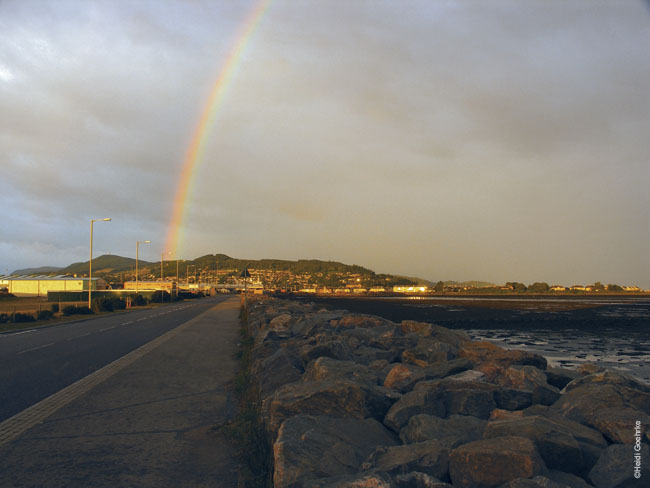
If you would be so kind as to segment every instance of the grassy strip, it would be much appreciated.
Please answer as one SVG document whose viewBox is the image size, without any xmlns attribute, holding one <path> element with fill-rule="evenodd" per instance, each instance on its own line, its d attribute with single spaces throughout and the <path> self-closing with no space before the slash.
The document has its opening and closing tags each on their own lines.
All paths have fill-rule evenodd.
<svg viewBox="0 0 650 488">
<path fill-rule="evenodd" d="M 248 318 L 247 311 L 242 307 L 240 314 L 241 325 L 240 332 L 240 345 L 237 355 L 239 366 L 233 385 L 239 401 L 239 406 L 237 416 L 219 429 L 230 439 L 237 448 L 237 456 L 242 464 L 240 485 L 249 488 L 272 488 L 272 451 L 271 444 L 261 419 L 259 390 L 252 376 L 252 368 L 253 360 L 252 353 L 254 341 L 248 327 Z"/>
</svg>

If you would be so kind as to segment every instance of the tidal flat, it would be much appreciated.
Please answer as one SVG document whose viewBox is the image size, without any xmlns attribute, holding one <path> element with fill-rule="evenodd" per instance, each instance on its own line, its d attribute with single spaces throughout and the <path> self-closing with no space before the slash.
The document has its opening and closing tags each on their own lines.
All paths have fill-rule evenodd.
<svg viewBox="0 0 650 488">
<path fill-rule="evenodd" d="M 510 349 L 522 349 L 540 354 L 547 358 L 551 366 L 576 367 L 585 363 L 593 363 L 632 374 L 639 379 L 650 383 L 650 298 L 607 297 L 553 298 L 453 297 L 369 298 L 309 297 L 304 300 L 312 301 L 330 309 L 344 309 L 354 312 L 378 315 L 393 321 L 412 320 L 434 323 L 452 329 L 464 330 L 475 340 L 485 340 Z"/>
</svg>

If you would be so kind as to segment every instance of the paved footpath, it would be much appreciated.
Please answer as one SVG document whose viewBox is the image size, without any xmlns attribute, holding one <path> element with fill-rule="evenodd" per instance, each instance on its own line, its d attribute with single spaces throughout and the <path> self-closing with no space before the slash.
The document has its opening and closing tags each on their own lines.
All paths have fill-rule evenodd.
<svg viewBox="0 0 650 488">
<path fill-rule="evenodd" d="M 237 487 L 237 466 L 231 455 L 232 449 L 222 437 L 209 428 L 227 420 L 235 413 L 236 403 L 227 386 L 236 371 L 235 353 L 239 337 L 239 299 L 233 297 L 76 383 L 0 425 L 0 487 L 120 488 L 125 487 Z"/>
</svg>

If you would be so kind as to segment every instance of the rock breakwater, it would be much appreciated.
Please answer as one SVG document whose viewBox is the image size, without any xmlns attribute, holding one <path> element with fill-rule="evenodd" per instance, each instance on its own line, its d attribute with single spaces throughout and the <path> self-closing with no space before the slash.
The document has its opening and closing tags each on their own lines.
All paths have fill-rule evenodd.
<svg viewBox="0 0 650 488">
<path fill-rule="evenodd" d="M 320 309 L 317 305 L 281 300 L 260 299 L 249 306 L 248 325 L 254 339 L 252 373 L 259 388 L 263 421 L 273 446 L 275 488 L 331 488 L 396 487 L 400 488 L 583 487 L 647 486 L 650 481 L 650 387 L 620 373 L 596 368 L 579 371 L 548 367 L 544 357 L 520 350 L 510 351 L 486 342 L 474 342 L 463 332 L 412 321 L 397 323 L 375 316 Z M 640 462 L 639 478 L 635 478 L 635 458 Z"/>
</svg>

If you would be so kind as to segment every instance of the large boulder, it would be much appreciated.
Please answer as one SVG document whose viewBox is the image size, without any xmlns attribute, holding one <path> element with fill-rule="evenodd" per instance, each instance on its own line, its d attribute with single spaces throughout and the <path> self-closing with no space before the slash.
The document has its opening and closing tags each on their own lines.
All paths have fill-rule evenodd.
<svg viewBox="0 0 650 488">
<path fill-rule="evenodd" d="M 562 389 L 570 382 L 583 376 L 578 371 L 566 368 L 548 368 L 544 371 L 546 375 L 548 383 L 553 386 L 557 388 Z"/>
<path fill-rule="evenodd" d="M 346 379 L 334 379 L 318 382 L 298 382 L 285 385 L 264 401 L 262 407 L 267 427 L 273 439 L 278 428 L 287 418 L 300 414 L 311 415 L 329 415 L 335 417 L 344 417 L 360 419 L 370 417 L 378 419 L 383 419 L 390 406 L 390 400 L 385 393 L 378 388 Z"/>
<path fill-rule="evenodd" d="M 561 485 L 570 488 L 593 488 L 593 485 L 586 482 L 583 478 L 570 473 L 554 470 L 550 470 L 548 478 Z"/>
<path fill-rule="evenodd" d="M 287 313 L 279 315 L 272 319 L 268 324 L 268 329 L 276 331 L 285 331 L 289 330 L 289 327 L 292 321 L 292 315 Z"/>
<path fill-rule="evenodd" d="M 301 378 L 302 372 L 296 366 L 292 358 L 285 348 L 280 348 L 269 357 L 258 363 L 255 369 L 255 374 L 260 386 L 260 395 L 263 400 L 277 389 L 283 385 L 297 381 Z"/>
<path fill-rule="evenodd" d="M 647 444 L 640 444 L 637 452 L 634 445 L 630 444 L 612 444 L 603 453 L 596 464 L 589 473 L 589 478 L 597 488 L 632 487 L 647 487 L 650 479 L 650 450 Z M 634 473 L 638 466 L 638 474 Z"/>
<path fill-rule="evenodd" d="M 464 357 L 470 360 L 475 367 L 485 362 L 490 362 L 498 364 L 503 367 L 515 365 L 531 365 L 543 370 L 547 368 L 547 363 L 546 359 L 539 355 L 519 350 L 507 350 L 486 341 L 479 341 L 465 343 L 459 348 L 458 357 Z"/>
<path fill-rule="evenodd" d="M 470 442 L 482 439 L 487 423 L 486 421 L 475 417 L 458 415 L 452 415 L 445 419 L 428 415 L 417 415 L 410 418 L 407 425 L 400 432 L 400 439 L 406 444 L 435 440 L 441 444 L 454 448 L 460 445 Z"/>
<path fill-rule="evenodd" d="M 650 431 L 650 416 L 643 412 L 632 408 L 607 408 L 596 411 L 592 420 L 593 427 L 598 430 L 608 439 L 614 443 L 618 443 L 633 444 L 636 439 L 635 430 L 638 421 L 640 424 L 640 434 L 642 438 L 647 436 Z"/>
<path fill-rule="evenodd" d="M 519 410 L 530 406 L 532 402 L 532 393 L 522 390 L 506 388 L 481 381 L 468 380 L 451 376 L 439 380 L 418 382 L 412 391 L 405 394 L 389 410 L 383 422 L 397 433 L 412 415 L 425 414 L 443 417 L 452 415 L 467 415 L 487 419 L 495 408 L 500 408 L 508 410 Z"/>
<path fill-rule="evenodd" d="M 450 450 L 434 440 L 406 445 L 381 447 L 377 448 L 363 465 L 363 469 L 378 472 L 384 472 L 394 476 L 400 474 L 406 474 L 413 471 L 421 472 L 435 477 L 444 481 L 448 480 L 449 454 Z"/>
<path fill-rule="evenodd" d="M 586 463 L 580 444 L 565 428 L 549 419 L 538 416 L 533 416 L 517 419 L 488 422 L 484 434 L 484 438 L 494 438 L 514 435 L 528 438 L 534 442 L 547 467 L 576 474 L 585 474 L 593 465 Z"/>
<path fill-rule="evenodd" d="M 303 346 L 301 353 L 301 357 L 305 366 L 311 361 L 323 357 L 327 357 L 340 360 L 352 360 L 352 352 L 349 344 L 344 341 L 334 339 L 336 340 L 324 340 L 315 344 L 310 344 Z"/>
<path fill-rule="evenodd" d="M 535 476 L 548 474 L 548 470 L 532 441 L 524 437 L 510 436 L 477 441 L 465 444 L 453 450 L 450 456 L 450 475 L 454 488 L 489 488 L 498 486 L 518 478 L 529 478 Z"/>
<path fill-rule="evenodd" d="M 314 480 L 309 480 L 302 484 L 305 488 L 392 488 L 393 486 L 389 478 L 385 475 L 373 473 L 360 473 L 353 475 L 348 475 L 325 478 Z"/>
<path fill-rule="evenodd" d="M 526 365 L 515 365 L 505 368 L 500 376 L 495 379 L 495 383 L 503 386 L 532 392 L 532 402 L 547 405 L 553 404 L 560 396 L 560 390 L 547 382 L 547 377 L 543 371 L 534 366 Z"/>
<path fill-rule="evenodd" d="M 368 384 L 378 384 L 378 377 L 366 366 L 350 361 L 337 360 L 327 357 L 322 357 L 310 362 L 307 367 L 303 376 L 303 381 L 321 381 L 337 379 L 345 379 Z"/>
<path fill-rule="evenodd" d="M 344 313 L 340 311 L 336 312 L 322 312 L 314 314 L 306 314 L 298 319 L 290 325 L 290 329 L 293 335 L 303 337 L 307 336 L 316 329 L 323 328 L 331 328 L 331 321 L 338 319 L 343 316 Z"/>
<path fill-rule="evenodd" d="M 274 487 L 280 488 L 308 486 L 307 481 L 346 475 L 353 475 L 359 472 L 362 462 L 379 446 L 397 445 L 397 439 L 378 422 L 372 419 L 333 418 L 325 416 L 311 416 L 299 415 L 287 419 L 279 429 L 278 436 L 273 446 L 274 464 Z"/>
<path fill-rule="evenodd" d="M 405 393 L 412 390 L 417 382 L 442 378 L 470 369 L 471 365 L 466 359 L 457 359 L 459 360 L 442 361 L 432 366 L 423 368 L 410 364 L 396 363 L 388 373 L 384 380 L 384 386 Z"/>
<path fill-rule="evenodd" d="M 650 393 L 619 384 L 605 383 L 589 383 L 571 387 L 571 383 L 565 388 L 565 392 L 560 399 L 553 404 L 552 408 L 560 412 L 569 419 L 595 427 L 598 413 L 604 409 L 610 408 L 639 410 L 650 415 Z"/>
<path fill-rule="evenodd" d="M 616 385 L 630 389 L 650 394 L 650 385 L 645 384 L 626 374 L 610 370 L 605 370 L 597 373 L 590 374 L 574 380 L 565 386 L 563 392 L 569 392 L 577 388 L 587 385 Z"/>
<path fill-rule="evenodd" d="M 410 418 L 416 415 L 425 414 L 441 417 L 446 417 L 446 410 L 444 404 L 435 400 L 427 391 L 418 390 L 410 392 L 406 394 L 391 406 L 384 419 L 384 424 L 395 432 L 398 433 L 402 427 L 408 423 Z"/>
<path fill-rule="evenodd" d="M 443 482 L 432 476 L 425 473 L 415 472 L 411 472 L 404 475 L 396 475 L 394 478 L 395 487 L 400 488 L 453 488 L 453 486 L 445 482 Z"/>
<path fill-rule="evenodd" d="M 470 338 L 465 332 L 461 331 L 453 330 L 443 327 L 437 325 L 406 320 L 399 325 L 399 326 L 404 333 L 415 333 L 423 337 L 430 338 L 437 342 L 447 344 L 457 348 L 463 344 L 471 342 Z"/>
<path fill-rule="evenodd" d="M 344 316 L 337 320 L 332 320 L 331 323 L 333 327 L 339 330 L 357 328 L 368 328 L 379 327 L 387 325 L 392 325 L 394 324 L 390 321 L 377 316 L 358 314 L 350 314 Z"/>
<path fill-rule="evenodd" d="M 498 488 L 572 488 L 564 483 L 557 482 L 545 476 L 536 476 L 532 478 L 518 478 L 502 485 Z"/>
</svg>

